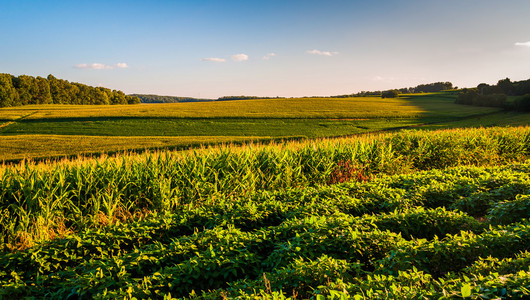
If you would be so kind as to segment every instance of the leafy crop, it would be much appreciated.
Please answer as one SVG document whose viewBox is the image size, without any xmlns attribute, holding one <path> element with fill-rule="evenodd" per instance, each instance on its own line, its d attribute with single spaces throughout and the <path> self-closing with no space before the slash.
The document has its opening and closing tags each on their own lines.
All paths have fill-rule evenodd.
<svg viewBox="0 0 530 300">
<path fill-rule="evenodd" d="M 527 128 L 509 130 L 487 129 L 430 133 L 404 132 L 373 139 L 297 144 L 199 150 L 178 154 L 169 152 L 47 164 L 24 163 L 0 168 L 0 216 L 2 247 L 0 258 L 0 298 L 206 298 L 355 298 L 524 298 L 530 296 L 530 267 L 529 263 L 530 225 L 528 215 L 530 188 L 530 163 L 528 159 Z"/>
</svg>

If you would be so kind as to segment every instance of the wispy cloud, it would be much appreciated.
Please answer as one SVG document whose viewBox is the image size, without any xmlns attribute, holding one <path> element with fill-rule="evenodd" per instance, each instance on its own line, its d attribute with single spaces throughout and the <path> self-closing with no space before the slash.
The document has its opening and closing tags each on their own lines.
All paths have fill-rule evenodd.
<svg viewBox="0 0 530 300">
<path fill-rule="evenodd" d="M 396 80 L 396 78 L 394 77 L 390 77 L 375 75 L 377 76 L 372 77 L 373 82 L 374 81 L 385 82 L 392 82 Z"/>
<path fill-rule="evenodd" d="M 313 50 L 308 50 L 307 53 L 310 54 L 314 55 L 329 56 L 333 56 L 339 54 L 338 52 L 322 51 L 315 49 Z"/>
<path fill-rule="evenodd" d="M 249 59 L 249 56 L 245 54 L 234 54 L 236 55 L 232 55 L 231 58 L 233 61 L 237 61 L 239 62 L 241 61 L 245 61 Z"/>
<path fill-rule="evenodd" d="M 82 64 L 78 64 L 74 66 L 75 68 L 82 69 L 90 69 L 94 70 L 111 69 L 120 68 L 122 69 L 127 68 L 129 67 L 127 63 L 118 63 L 113 65 L 109 65 L 98 63 L 93 63 L 89 64 L 83 63 Z"/>
<path fill-rule="evenodd" d="M 249 60 L 249 56 L 245 54 L 241 53 L 242 54 L 235 54 L 229 57 L 233 61 L 239 62 Z M 203 61 L 210 62 L 215 62 L 220 63 L 225 62 L 228 60 L 224 58 L 214 57 L 207 57 L 209 58 L 204 58 L 200 59 Z"/>
<path fill-rule="evenodd" d="M 519 46 L 530 47 L 530 41 L 528 42 L 517 42 L 516 41 L 515 46 Z"/>
<path fill-rule="evenodd" d="M 273 57 L 277 55 L 276 54 L 271 52 L 272 53 L 269 53 L 262 57 L 264 58 L 261 59 L 265 60 L 268 60 Z"/>
<path fill-rule="evenodd" d="M 210 58 L 203 58 L 202 61 L 211 62 L 225 62 L 226 60 L 227 59 L 212 57 L 208 57 Z"/>
</svg>

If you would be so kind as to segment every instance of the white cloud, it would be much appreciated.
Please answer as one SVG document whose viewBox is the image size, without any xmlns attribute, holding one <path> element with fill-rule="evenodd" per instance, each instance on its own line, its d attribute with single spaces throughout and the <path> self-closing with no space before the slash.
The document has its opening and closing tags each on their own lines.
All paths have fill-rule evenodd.
<svg viewBox="0 0 530 300">
<path fill-rule="evenodd" d="M 249 56 L 245 54 L 234 54 L 236 55 L 232 55 L 231 58 L 233 61 L 237 61 L 239 62 L 241 61 L 245 61 L 249 59 Z"/>
<path fill-rule="evenodd" d="M 388 77 L 376 75 L 377 76 L 372 77 L 373 82 L 374 81 L 385 82 L 392 82 L 396 81 L 397 78 L 393 77 Z"/>
<path fill-rule="evenodd" d="M 208 58 L 203 58 L 202 61 L 213 62 L 225 62 L 226 60 L 222 58 L 219 58 L 212 57 Z"/>
<path fill-rule="evenodd" d="M 315 50 L 308 50 L 307 53 L 310 54 L 314 55 L 329 56 L 333 56 L 339 54 L 338 52 L 322 51 L 314 49 Z"/>
<path fill-rule="evenodd" d="M 84 63 L 82 64 L 78 64 L 74 66 L 75 68 L 82 69 L 87 69 L 100 70 L 105 69 L 124 68 L 128 68 L 128 67 L 127 63 L 118 63 L 114 65 L 107 65 L 99 63 L 95 63 L 89 64 Z"/>
<path fill-rule="evenodd" d="M 517 46 L 521 46 L 530 47 L 530 41 L 528 42 L 516 42 L 515 45 Z"/>
<path fill-rule="evenodd" d="M 261 59 L 265 60 L 268 60 L 273 57 L 277 55 L 276 54 L 271 52 L 272 53 L 269 53 L 262 57 L 264 58 Z"/>
<path fill-rule="evenodd" d="M 97 63 L 87 64 L 84 63 L 82 64 L 75 65 L 75 68 L 82 69 L 109 69 L 112 67 L 99 63 Z"/>
</svg>

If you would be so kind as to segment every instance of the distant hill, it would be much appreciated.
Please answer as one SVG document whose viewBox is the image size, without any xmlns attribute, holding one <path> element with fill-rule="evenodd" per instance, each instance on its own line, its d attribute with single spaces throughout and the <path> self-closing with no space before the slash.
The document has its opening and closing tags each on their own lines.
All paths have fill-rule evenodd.
<svg viewBox="0 0 530 300">
<path fill-rule="evenodd" d="M 157 95 L 151 94 L 132 94 L 128 96 L 131 96 L 136 97 L 140 99 L 141 103 L 169 103 L 192 102 L 200 102 L 213 101 L 213 99 L 203 99 L 188 97 L 166 96 Z"/>
</svg>

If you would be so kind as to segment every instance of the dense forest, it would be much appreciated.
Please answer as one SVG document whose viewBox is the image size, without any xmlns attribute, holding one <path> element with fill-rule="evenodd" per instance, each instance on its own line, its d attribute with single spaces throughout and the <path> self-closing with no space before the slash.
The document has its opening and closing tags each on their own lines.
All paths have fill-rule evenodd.
<svg viewBox="0 0 530 300">
<path fill-rule="evenodd" d="M 521 81 L 512 82 L 509 78 L 506 78 L 498 81 L 497 85 L 490 85 L 483 83 L 479 84 L 476 88 L 464 88 L 457 98 L 455 103 L 460 104 L 481 106 L 500 107 L 521 111 L 530 111 L 530 79 Z M 517 96 L 512 102 L 507 102 L 508 96 Z"/>
<path fill-rule="evenodd" d="M 58 79 L 51 75 L 46 78 L 21 75 L 17 77 L 10 74 L 0 73 L 0 107 L 27 105 L 30 104 L 86 104 L 90 105 L 117 104 L 129 104 L 140 103 L 140 99 L 134 96 L 126 95 L 121 91 L 113 90 L 101 87 L 95 87 L 60 79 Z"/>
<path fill-rule="evenodd" d="M 201 99 L 189 97 L 164 96 L 157 95 L 151 94 L 132 94 L 129 96 L 132 96 L 136 97 L 140 99 L 141 103 L 168 103 L 191 102 L 199 102 L 212 101 L 212 99 Z"/>
</svg>

